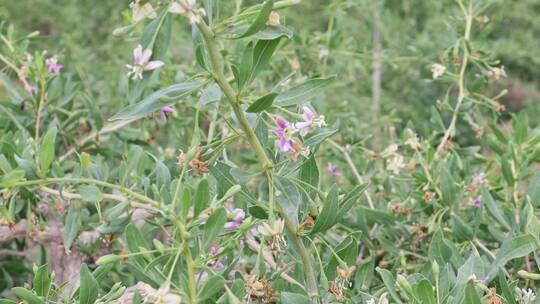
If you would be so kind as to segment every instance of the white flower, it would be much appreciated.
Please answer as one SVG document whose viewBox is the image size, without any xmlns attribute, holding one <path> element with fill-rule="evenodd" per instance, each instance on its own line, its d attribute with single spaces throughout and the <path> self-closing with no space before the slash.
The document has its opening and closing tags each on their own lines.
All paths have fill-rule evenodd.
<svg viewBox="0 0 540 304">
<path fill-rule="evenodd" d="M 386 148 L 382 153 L 381 156 L 384 158 L 386 158 L 390 156 L 395 155 L 398 149 L 398 145 L 396 144 L 392 144 Z"/>
<path fill-rule="evenodd" d="M 496 67 L 492 67 L 488 72 L 488 75 L 496 80 L 498 80 L 503 77 L 507 77 L 507 75 L 505 71 L 504 66 L 499 67 L 501 68 Z"/>
<path fill-rule="evenodd" d="M 154 70 L 164 65 L 164 63 L 158 60 L 154 61 L 150 61 L 151 56 L 153 50 L 147 49 L 143 52 L 141 44 L 139 45 L 133 50 L 134 61 L 134 65 L 127 64 L 126 66 L 129 70 L 127 74 L 128 76 L 135 80 L 143 79 L 142 72 L 147 71 Z"/>
<path fill-rule="evenodd" d="M 535 300 L 536 296 L 536 295 L 530 288 L 528 289 L 523 289 L 525 288 L 521 289 L 520 302 L 521 303 L 526 304 L 531 303 Z"/>
<path fill-rule="evenodd" d="M 135 22 L 137 22 L 146 18 L 152 19 L 157 17 L 157 14 L 151 4 L 147 2 L 147 3 L 141 5 L 140 0 L 136 0 L 133 2 L 131 2 L 129 6 L 132 10 L 132 17 Z"/>
<path fill-rule="evenodd" d="M 413 150 L 418 151 L 421 147 L 420 141 L 419 140 L 416 134 L 406 140 L 405 144 L 409 145 Z"/>
<path fill-rule="evenodd" d="M 271 225 L 265 222 L 261 224 L 261 225 L 257 227 L 257 231 L 264 236 L 269 240 L 271 249 L 276 249 L 279 251 L 287 245 L 286 241 L 283 235 L 284 226 L 284 222 L 282 219 L 278 219 Z"/>
<path fill-rule="evenodd" d="M 368 304 L 375 304 L 375 300 L 374 299 L 370 299 L 365 303 Z"/>
<path fill-rule="evenodd" d="M 388 164 L 387 168 L 395 174 L 399 174 L 402 168 L 403 169 L 405 167 L 404 160 L 403 156 L 396 154 L 388 163 Z"/>
<path fill-rule="evenodd" d="M 197 9 L 195 8 L 196 4 L 196 0 L 182 0 L 178 1 L 175 1 L 170 4 L 168 11 L 174 14 L 178 14 L 189 17 L 192 24 L 195 24 L 199 22 L 201 17 L 206 15 L 205 10 L 201 8 Z"/>
<path fill-rule="evenodd" d="M 169 7 L 169 12 L 177 14 L 186 15 L 193 10 L 196 3 L 196 0 L 183 0 L 179 2 L 172 2 L 170 6 Z"/>
<path fill-rule="evenodd" d="M 437 79 L 441 77 L 446 71 L 446 67 L 443 65 L 436 63 L 434 64 L 433 64 L 431 68 L 432 76 L 433 79 Z"/>
</svg>

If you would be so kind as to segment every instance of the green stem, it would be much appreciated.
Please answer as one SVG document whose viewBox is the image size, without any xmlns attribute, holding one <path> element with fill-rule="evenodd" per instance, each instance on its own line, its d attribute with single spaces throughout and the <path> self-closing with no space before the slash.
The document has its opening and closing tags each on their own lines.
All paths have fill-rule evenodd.
<svg viewBox="0 0 540 304">
<path fill-rule="evenodd" d="M 224 74 L 222 60 L 218 50 L 214 32 L 203 22 L 199 22 L 197 25 L 202 35 L 206 45 L 212 66 L 212 75 L 224 93 L 233 109 L 236 116 L 239 121 L 247 140 L 255 151 L 259 159 L 260 164 L 268 176 L 273 175 L 273 163 L 268 157 L 262 145 L 258 139 L 244 114 L 244 112 L 241 108 L 237 94 L 227 80 Z M 307 292 L 314 303 L 319 303 L 319 297 L 316 276 L 311 264 L 308 253 L 304 244 L 289 216 L 279 208 L 280 214 L 284 220 L 286 229 L 298 249 L 304 269 L 307 283 Z"/>
<path fill-rule="evenodd" d="M 212 65 L 212 76 L 223 91 L 233 109 L 234 112 L 249 142 L 260 160 L 264 170 L 266 171 L 274 167 L 261 144 L 257 138 L 255 133 L 249 123 L 240 105 L 237 95 L 225 76 L 223 70 L 222 61 L 219 54 L 213 32 L 204 22 L 198 23 L 198 27 L 202 34 L 206 44 Z"/>
<path fill-rule="evenodd" d="M 104 187 L 117 190 L 141 202 L 147 203 L 157 208 L 163 207 L 161 203 L 150 198 L 146 196 L 140 194 L 130 189 L 114 184 L 98 180 L 87 178 L 43 178 L 45 179 L 40 179 L 18 182 L 12 185 L 14 187 L 21 187 L 39 185 L 56 184 L 69 183 L 74 184 L 78 184 L 85 183 L 92 184 Z"/>
<path fill-rule="evenodd" d="M 188 303 L 191 304 L 196 304 L 197 302 L 197 292 L 195 274 L 195 266 L 189 246 L 186 246 L 185 249 L 184 257 L 186 261 L 187 268 L 188 274 L 188 278 L 189 298 Z"/>
<path fill-rule="evenodd" d="M 462 9 L 466 19 L 466 23 L 464 36 L 463 57 L 460 72 L 458 78 L 458 88 L 459 86 L 458 99 L 456 105 L 454 109 L 450 124 L 446 130 L 440 143 L 436 151 L 436 155 L 440 154 L 454 131 L 458 116 L 460 108 L 466 95 L 465 78 L 465 74 L 466 70 L 469 60 L 470 54 L 469 54 L 467 45 L 469 43 L 471 30 L 472 26 L 473 17 L 472 8 L 472 4 L 471 2 L 467 11 L 464 7 L 460 1 L 459 3 Z"/>
</svg>

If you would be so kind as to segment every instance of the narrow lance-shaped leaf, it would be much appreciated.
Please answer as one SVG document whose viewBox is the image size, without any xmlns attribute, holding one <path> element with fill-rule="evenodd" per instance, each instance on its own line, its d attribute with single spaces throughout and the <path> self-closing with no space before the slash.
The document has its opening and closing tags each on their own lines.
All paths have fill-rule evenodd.
<svg viewBox="0 0 540 304">
<path fill-rule="evenodd" d="M 42 174 L 45 175 L 47 171 L 50 167 L 54 158 L 55 152 L 55 146 L 54 148 L 57 132 L 56 127 L 52 127 L 54 128 L 49 129 L 43 139 L 39 149 L 39 167 Z"/>
<path fill-rule="evenodd" d="M 204 227 L 204 235 L 202 245 L 203 249 L 207 249 L 221 231 L 223 231 L 225 224 L 227 220 L 227 213 L 224 208 L 218 208 L 211 214 L 206 223 Z"/>
<path fill-rule="evenodd" d="M 267 109 L 272 106 L 272 104 L 274 100 L 278 95 L 277 93 L 270 93 L 258 99 L 254 102 L 247 108 L 246 112 L 253 113 L 261 112 L 262 111 Z"/>
<path fill-rule="evenodd" d="M 332 76 L 327 78 L 314 78 L 307 81 L 280 94 L 274 101 L 276 105 L 283 106 L 288 106 L 302 104 L 312 99 L 318 95 L 322 90 L 335 80 L 336 76 Z"/>
<path fill-rule="evenodd" d="M 48 270 L 48 266 L 49 265 L 45 264 L 38 268 L 34 276 L 33 282 L 33 286 L 35 291 L 38 296 L 46 296 L 48 293 L 51 283 L 51 281 Z"/>
<path fill-rule="evenodd" d="M 254 48 L 253 53 L 253 63 L 249 78 L 248 79 L 247 84 L 254 80 L 258 73 L 260 73 L 270 60 L 279 43 L 280 38 L 272 40 L 261 40 L 257 42 Z"/>
<path fill-rule="evenodd" d="M 112 117 L 108 120 L 112 121 L 117 120 L 134 120 L 146 117 L 148 115 L 155 112 L 164 106 L 170 105 L 176 102 L 181 98 L 191 94 L 205 83 L 202 81 L 192 81 L 194 82 L 179 83 L 157 91 L 144 98 L 143 100 L 135 104 L 128 106 Z"/>
<path fill-rule="evenodd" d="M 86 264 L 82 263 L 80 270 L 80 283 L 79 300 L 80 304 L 94 304 L 98 296 L 99 291 L 99 287 L 98 283 L 92 274 L 89 270 Z"/>
<path fill-rule="evenodd" d="M 253 23 L 250 26 L 244 33 L 237 37 L 234 37 L 237 39 L 244 38 L 252 35 L 255 34 L 265 27 L 267 21 L 272 10 L 274 2 L 273 0 L 268 0 L 270 1 L 266 1 L 262 7 L 260 12 Z"/>
<path fill-rule="evenodd" d="M 323 232 L 329 229 L 337 223 L 339 205 L 338 204 L 338 189 L 336 185 L 334 185 L 329 192 L 325 200 L 324 206 L 315 223 L 315 225 L 311 231 L 311 234 L 314 234 L 318 232 Z"/>
</svg>

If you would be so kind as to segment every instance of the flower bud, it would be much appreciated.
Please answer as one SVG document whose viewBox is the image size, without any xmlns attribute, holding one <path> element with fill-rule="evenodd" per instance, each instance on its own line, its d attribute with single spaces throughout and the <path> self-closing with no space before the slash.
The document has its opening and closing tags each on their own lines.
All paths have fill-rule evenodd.
<svg viewBox="0 0 540 304">
<path fill-rule="evenodd" d="M 99 258 L 96 262 L 96 264 L 100 266 L 116 262 L 120 260 L 121 260 L 122 257 L 118 255 L 112 254 L 108 255 L 106 255 Z"/>
<path fill-rule="evenodd" d="M 519 277 L 526 279 L 533 280 L 540 280 L 540 274 L 532 273 L 528 272 L 524 270 L 519 270 L 517 273 Z"/>
</svg>

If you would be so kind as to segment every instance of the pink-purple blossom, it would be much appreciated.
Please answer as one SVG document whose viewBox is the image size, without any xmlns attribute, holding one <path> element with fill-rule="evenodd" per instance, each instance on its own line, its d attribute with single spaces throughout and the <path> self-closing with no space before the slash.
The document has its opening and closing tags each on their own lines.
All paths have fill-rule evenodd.
<svg viewBox="0 0 540 304">
<path fill-rule="evenodd" d="M 149 71 L 154 70 L 164 65 L 164 62 L 159 60 L 150 61 L 152 54 L 152 49 L 146 49 L 143 51 L 142 45 L 138 45 L 133 51 L 134 65 L 127 64 L 126 67 L 129 69 L 128 73 L 128 77 L 130 77 L 134 80 L 139 80 L 143 79 L 143 71 Z"/>
<path fill-rule="evenodd" d="M 329 162 L 326 166 L 326 170 L 329 175 L 334 177 L 341 176 L 341 172 L 338 169 L 333 163 Z"/>
<path fill-rule="evenodd" d="M 210 246 L 208 250 L 210 254 L 211 258 L 211 260 L 207 262 L 207 266 L 211 268 L 216 269 L 218 270 L 223 268 L 225 266 L 221 262 L 218 256 L 224 251 L 224 247 L 218 247 L 214 245 Z"/>
<path fill-rule="evenodd" d="M 241 209 L 237 208 L 232 211 L 233 218 L 232 221 L 227 222 L 224 227 L 227 229 L 235 229 L 239 228 L 242 224 L 245 218 L 245 212 Z"/>
<path fill-rule="evenodd" d="M 160 119 L 162 121 L 166 121 L 170 113 L 174 113 L 175 111 L 172 107 L 168 106 L 163 106 L 165 107 L 161 107 L 159 111 Z"/>
<path fill-rule="evenodd" d="M 294 125 L 288 122 L 283 118 L 281 116 L 277 116 L 275 121 L 279 129 L 274 130 L 274 134 L 278 137 L 278 143 L 280 151 L 285 152 L 294 151 L 295 147 L 293 139 L 293 134 L 295 131 Z"/>
<path fill-rule="evenodd" d="M 317 126 L 319 128 L 326 125 L 325 118 L 324 116 L 320 115 L 321 116 L 316 116 L 314 112 L 309 107 L 305 106 L 303 106 L 303 114 L 302 114 L 304 121 L 298 122 L 295 124 L 295 128 L 299 130 L 301 136 L 305 136 L 310 131 L 313 126 Z"/>
<path fill-rule="evenodd" d="M 58 63 L 57 59 L 55 57 L 51 57 L 51 58 L 46 59 L 46 63 L 47 67 L 49 73 L 58 74 L 59 74 L 61 70 L 63 67 L 63 65 Z"/>
</svg>

